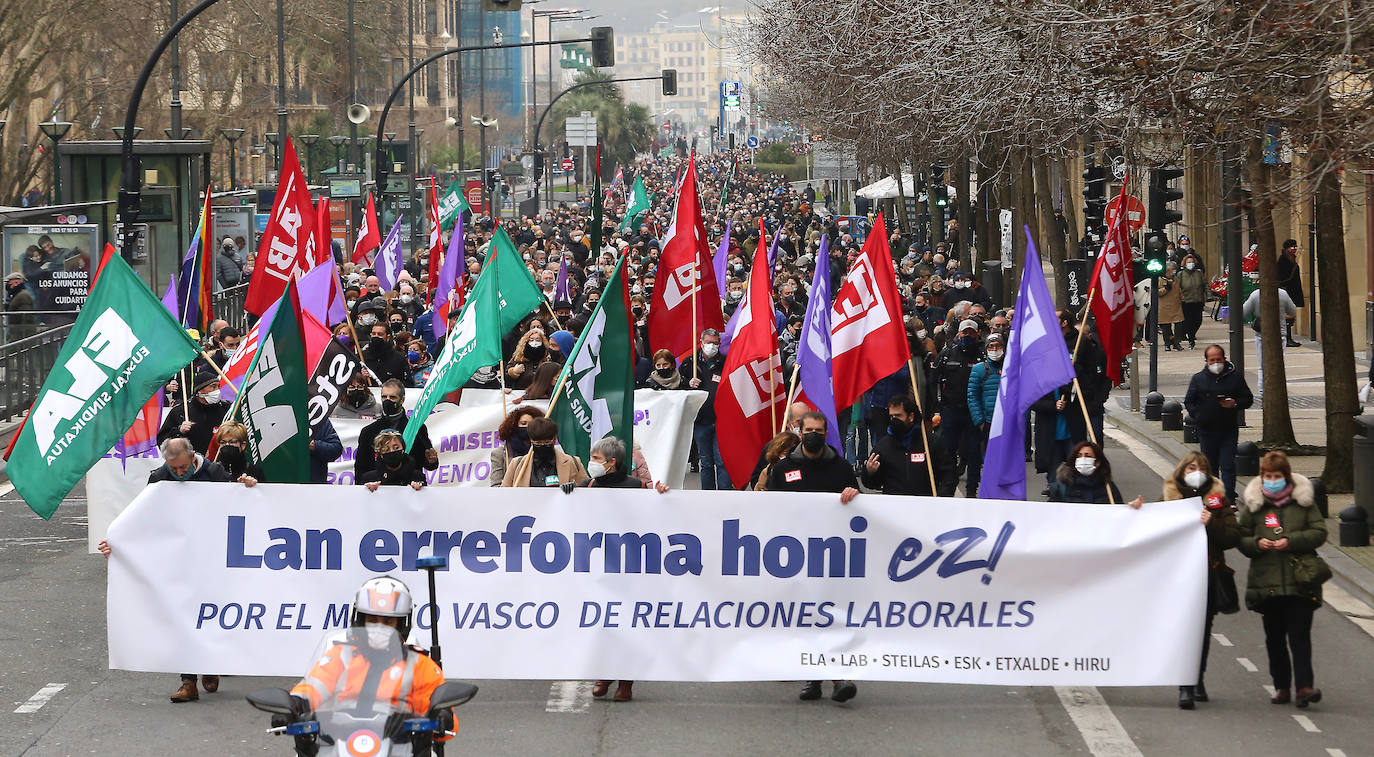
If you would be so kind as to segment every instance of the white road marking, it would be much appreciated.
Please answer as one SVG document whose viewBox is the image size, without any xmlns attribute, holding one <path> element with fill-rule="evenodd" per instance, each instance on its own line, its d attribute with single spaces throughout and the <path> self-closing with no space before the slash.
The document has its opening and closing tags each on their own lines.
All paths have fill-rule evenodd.
<svg viewBox="0 0 1374 757">
<path fill-rule="evenodd" d="M 1218 633 L 1213 633 L 1212 636 L 1215 641 L 1221 646 L 1226 647 L 1234 647 L 1233 643 L 1224 634 Z"/>
<path fill-rule="evenodd" d="M 0 497 L 2 497 L 14 490 L 14 485 L 10 482 L 6 482 L 0 485 Z"/>
<path fill-rule="evenodd" d="M 1161 476 L 1167 475 L 1175 468 L 1175 463 L 1169 462 L 1150 447 L 1139 441 L 1135 437 L 1113 425 L 1108 425 L 1103 429 L 1106 435 L 1125 448 L 1141 462 Z"/>
<path fill-rule="evenodd" d="M 546 706 L 546 712 L 555 713 L 582 713 L 587 711 L 590 705 L 592 683 L 587 681 L 555 681 L 551 684 L 549 697 Z"/>
<path fill-rule="evenodd" d="M 1310 733 L 1320 733 L 1321 731 L 1311 719 L 1311 718 L 1305 715 L 1294 714 L 1293 717 L 1304 730 Z"/>
<path fill-rule="evenodd" d="M 1347 757 L 1343 750 L 1335 748 L 1327 748 L 1326 751 L 1329 757 Z"/>
<path fill-rule="evenodd" d="M 1333 582 L 1328 582 L 1322 589 L 1324 600 L 1358 627 L 1369 635 L 1374 637 L 1374 609 L 1342 589 Z"/>
<path fill-rule="evenodd" d="M 1090 752 L 1095 757 L 1143 757 L 1142 753 L 1127 733 L 1096 687 L 1054 687 L 1059 699 L 1083 737 Z"/>
<path fill-rule="evenodd" d="M 1266 692 L 1270 698 L 1276 697 L 1277 693 L 1275 687 L 1270 684 L 1263 684 L 1262 687 Z"/>
<path fill-rule="evenodd" d="M 1250 673 L 1259 672 L 1257 666 L 1247 658 L 1243 657 L 1236 658 L 1238 663 Z"/>
<path fill-rule="evenodd" d="M 13 711 L 17 714 L 28 714 L 37 712 L 55 696 L 66 687 L 66 683 L 50 683 L 38 691 L 23 704 Z"/>
</svg>

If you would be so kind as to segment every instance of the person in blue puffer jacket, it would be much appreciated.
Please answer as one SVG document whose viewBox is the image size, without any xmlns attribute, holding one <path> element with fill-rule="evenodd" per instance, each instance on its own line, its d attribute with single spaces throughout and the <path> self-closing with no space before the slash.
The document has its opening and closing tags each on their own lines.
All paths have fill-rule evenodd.
<svg viewBox="0 0 1374 757">
<path fill-rule="evenodd" d="M 994 332 L 986 338 L 986 351 L 984 359 L 971 369 L 967 394 L 970 417 L 981 438 L 981 447 L 985 451 L 1001 379 L 1006 346 L 1001 334 Z M 970 461 L 966 485 L 966 496 L 972 497 L 976 494 L 981 477 L 982 457 Z"/>
</svg>

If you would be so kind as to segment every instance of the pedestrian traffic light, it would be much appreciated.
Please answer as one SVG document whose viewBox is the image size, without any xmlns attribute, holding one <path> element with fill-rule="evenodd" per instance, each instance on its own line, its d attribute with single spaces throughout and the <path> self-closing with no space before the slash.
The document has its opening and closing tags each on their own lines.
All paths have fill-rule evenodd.
<svg viewBox="0 0 1374 757">
<path fill-rule="evenodd" d="M 1167 237 L 1160 231 L 1151 231 L 1145 239 L 1145 270 L 1151 276 L 1159 276 L 1164 272 L 1167 249 Z"/>
<path fill-rule="evenodd" d="M 519 11 L 521 8 L 521 0 L 483 0 L 482 5 L 483 10 L 489 12 L 502 12 Z"/>
<path fill-rule="evenodd" d="M 662 72 L 662 95 L 667 96 L 673 96 L 678 94 L 677 77 L 677 71 L 674 69 L 664 69 Z"/>
<path fill-rule="evenodd" d="M 1184 174 L 1183 169 L 1174 166 L 1151 170 L 1148 200 L 1148 225 L 1151 230 L 1162 231 L 1170 224 L 1179 222 L 1182 218 L 1182 213 L 1169 207 L 1171 203 L 1183 197 L 1183 191 L 1169 187 L 1170 182 Z"/>
<path fill-rule="evenodd" d="M 1084 236 L 1095 233 L 1105 225 L 1105 211 L 1107 203 L 1106 192 L 1106 167 L 1090 165 L 1083 171 L 1084 185 L 1083 194 L 1085 198 L 1083 210 L 1084 214 Z"/>
<path fill-rule="evenodd" d="M 615 66 L 615 55 L 613 31 L 612 27 L 593 27 L 591 31 L 592 61 L 592 66 L 598 68 L 611 67 Z"/>
</svg>

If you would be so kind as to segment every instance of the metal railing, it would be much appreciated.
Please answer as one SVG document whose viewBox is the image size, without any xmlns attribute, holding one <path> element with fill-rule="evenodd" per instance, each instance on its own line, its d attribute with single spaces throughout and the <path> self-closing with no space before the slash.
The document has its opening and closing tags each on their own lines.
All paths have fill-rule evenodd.
<svg viewBox="0 0 1374 757">
<path fill-rule="evenodd" d="M 249 316 L 244 309 L 249 284 L 244 283 L 212 294 L 211 302 L 212 310 L 215 318 L 224 320 L 231 325 L 235 326 L 241 333 L 245 333 L 249 325 Z"/>
<path fill-rule="evenodd" d="M 35 335 L 0 345 L 0 421 L 8 421 L 14 417 L 23 414 L 35 400 L 40 388 L 55 364 L 64 342 L 71 330 L 73 324 L 65 324 Z"/>
</svg>

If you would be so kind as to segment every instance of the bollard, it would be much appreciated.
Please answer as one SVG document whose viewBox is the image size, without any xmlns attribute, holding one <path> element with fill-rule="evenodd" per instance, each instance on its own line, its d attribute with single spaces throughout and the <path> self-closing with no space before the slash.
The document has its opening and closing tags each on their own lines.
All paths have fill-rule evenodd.
<svg viewBox="0 0 1374 757">
<path fill-rule="evenodd" d="M 1368 519 L 1374 522 L 1374 418 L 1366 416 L 1355 416 L 1355 432 L 1353 456 L 1353 471 L 1354 503 L 1364 510 Z"/>
<path fill-rule="evenodd" d="M 1180 402 L 1173 400 L 1169 400 L 1162 404 L 1160 410 L 1160 419 L 1162 422 L 1162 429 L 1166 431 L 1177 431 L 1183 429 L 1183 407 Z"/>
<path fill-rule="evenodd" d="M 1238 444 L 1236 448 L 1235 459 L 1236 476 L 1254 476 L 1259 474 L 1259 462 L 1260 452 L 1258 447 L 1254 442 L 1246 441 Z"/>
<path fill-rule="evenodd" d="M 1200 442 L 1198 431 L 1196 424 L 1191 417 L 1185 417 L 1183 425 L 1183 440 L 1185 444 L 1196 444 Z"/>
<path fill-rule="evenodd" d="M 1368 518 L 1365 510 L 1357 505 L 1351 505 L 1342 510 L 1340 514 L 1339 533 L 1339 547 L 1364 547 L 1370 544 L 1369 535 Z"/>
<path fill-rule="evenodd" d="M 1157 421 L 1161 419 L 1161 408 L 1164 401 L 1164 396 L 1157 391 L 1148 393 L 1144 401 L 1144 414 L 1146 420 Z"/>
</svg>

